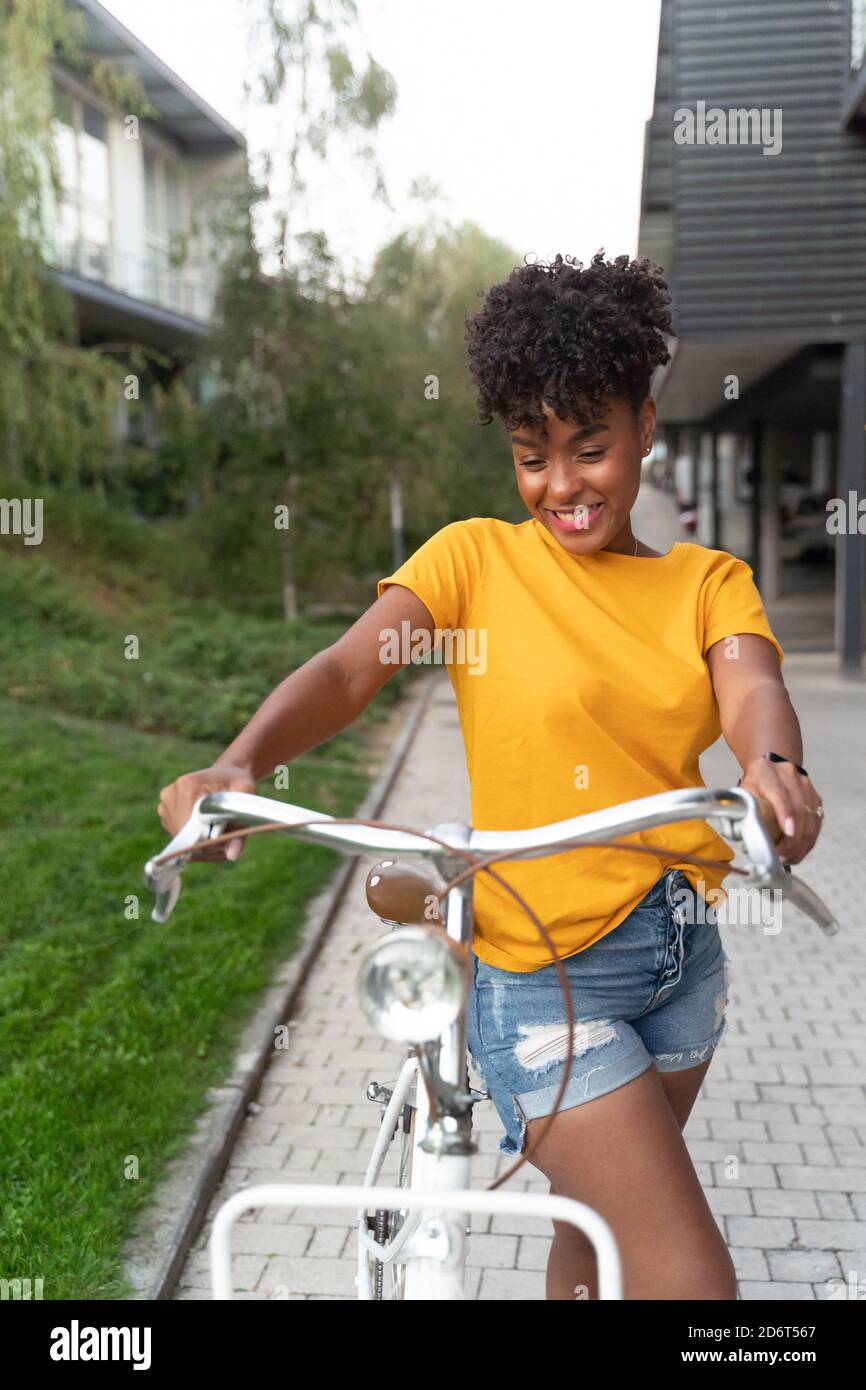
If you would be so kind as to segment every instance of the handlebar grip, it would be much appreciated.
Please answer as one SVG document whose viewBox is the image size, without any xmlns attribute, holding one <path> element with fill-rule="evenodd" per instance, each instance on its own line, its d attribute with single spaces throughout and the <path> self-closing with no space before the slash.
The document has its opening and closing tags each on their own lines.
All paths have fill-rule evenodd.
<svg viewBox="0 0 866 1390">
<path fill-rule="evenodd" d="M 774 844 L 780 841 L 783 835 L 772 806 L 766 798 L 757 795 L 756 799 L 760 816 L 770 838 Z"/>
<path fill-rule="evenodd" d="M 171 881 L 168 888 L 157 891 L 156 902 L 151 914 L 152 920 L 158 923 L 163 923 L 167 922 L 173 910 L 181 891 L 182 883 L 179 875 Z"/>
</svg>

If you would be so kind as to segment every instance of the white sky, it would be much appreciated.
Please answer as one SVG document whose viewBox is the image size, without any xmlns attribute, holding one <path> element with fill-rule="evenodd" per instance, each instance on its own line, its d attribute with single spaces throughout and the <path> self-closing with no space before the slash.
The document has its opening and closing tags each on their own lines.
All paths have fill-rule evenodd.
<svg viewBox="0 0 866 1390">
<path fill-rule="evenodd" d="M 338 148 L 314 176 L 303 222 L 326 230 L 331 248 L 348 269 L 367 265 L 379 245 L 423 216 L 423 209 L 408 196 L 413 178 L 424 175 L 443 193 L 435 211 L 452 222 L 471 220 L 524 255 L 576 254 L 585 261 L 601 246 L 607 255 L 636 254 L 644 128 L 652 110 L 660 0 L 436 0 L 359 0 L 363 45 L 396 79 L 397 111 L 373 136 L 395 212 L 372 199 L 372 179 L 348 148 Z M 278 116 L 245 105 L 242 82 L 257 69 L 248 40 L 252 17 L 264 0 L 102 0 L 103 4 L 194 89 L 247 136 L 252 156 L 269 147 L 276 161 L 289 142 Z"/>
</svg>

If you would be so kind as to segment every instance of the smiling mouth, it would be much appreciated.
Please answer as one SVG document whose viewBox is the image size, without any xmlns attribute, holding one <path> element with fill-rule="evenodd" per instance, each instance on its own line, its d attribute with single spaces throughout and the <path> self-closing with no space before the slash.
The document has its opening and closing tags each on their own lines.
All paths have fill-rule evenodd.
<svg viewBox="0 0 866 1390">
<path fill-rule="evenodd" d="M 589 505 L 585 504 L 578 504 L 571 508 L 565 509 L 544 509 L 558 528 L 572 532 L 589 529 L 604 506 L 603 501 Z"/>
</svg>

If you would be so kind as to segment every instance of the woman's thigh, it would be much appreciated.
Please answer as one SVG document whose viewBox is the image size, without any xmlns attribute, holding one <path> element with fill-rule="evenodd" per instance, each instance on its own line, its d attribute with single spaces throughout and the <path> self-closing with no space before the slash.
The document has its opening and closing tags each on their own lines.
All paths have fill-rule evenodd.
<svg viewBox="0 0 866 1390">
<path fill-rule="evenodd" d="M 545 1137 L 538 1139 L 547 1121 L 543 1116 L 527 1122 L 527 1140 L 536 1145 L 530 1161 L 548 1178 L 555 1192 L 587 1204 L 602 1216 L 611 1229 L 622 1260 L 624 1298 L 636 1300 L 735 1300 L 736 1279 L 731 1258 L 705 1197 L 687 1149 L 677 1117 L 665 1093 L 658 1070 L 652 1065 L 634 1080 L 588 1103 L 556 1114 Z"/>
<path fill-rule="evenodd" d="M 735 1298 L 736 1282 L 730 1255 L 709 1208 L 681 1133 L 722 1030 L 724 957 L 714 922 L 696 932 L 687 921 L 690 890 L 682 874 L 666 875 L 625 922 L 598 943 L 565 962 L 575 1020 L 574 1046 L 566 1061 L 568 1037 L 559 977 L 553 966 L 522 974 L 502 971 L 477 961 L 469 1021 L 469 1050 L 506 1128 L 499 1150 L 513 1155 L 532 1145 L 531 1162 L 548 1177 L 553 1191 L 586 1203 L 601 1213 L 613 1230 L 623 1261 L 627 1298 Z M 570 1076 L 553 1122 L 548 1119 L 566 1066 Z M 570 1236 L 576 1254 L 581 1240 Z"/>
</svg>

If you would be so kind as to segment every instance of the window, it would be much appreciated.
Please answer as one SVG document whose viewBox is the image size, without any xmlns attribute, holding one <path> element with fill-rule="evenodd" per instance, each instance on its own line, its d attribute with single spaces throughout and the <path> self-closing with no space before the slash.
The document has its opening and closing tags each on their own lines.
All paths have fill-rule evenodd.
<svg viewBox="0 0 866 1390">
<path fill-rule="evenodd" d="M 145 145 L 144 156 L 145 178 L 145 226 L 147 250 L 146 292 L 149 297 L 175 308 L 187 310 L 191 307 L 187 301 L 190 292 L 184 276 L 183 258 L 185 234 L 189 229 L 188 192 L 185 169 Z"/>
<path fill-rule="evenodd" d="M 97 107 L 55 84 L 54 142 L 63 196 L 57 211 L 56 254 L 62 265 L 78 274 L 106 281 L 110 274 L 112 237 L 110 168 L 105 117 Z"/>
<path fill-rule="evenodd" d="M 860 67 L 866 56 L 866 0 L 852 0 L 851 7 L 851 43 L 850 66 L 852 70 Z"/>
</svg>

